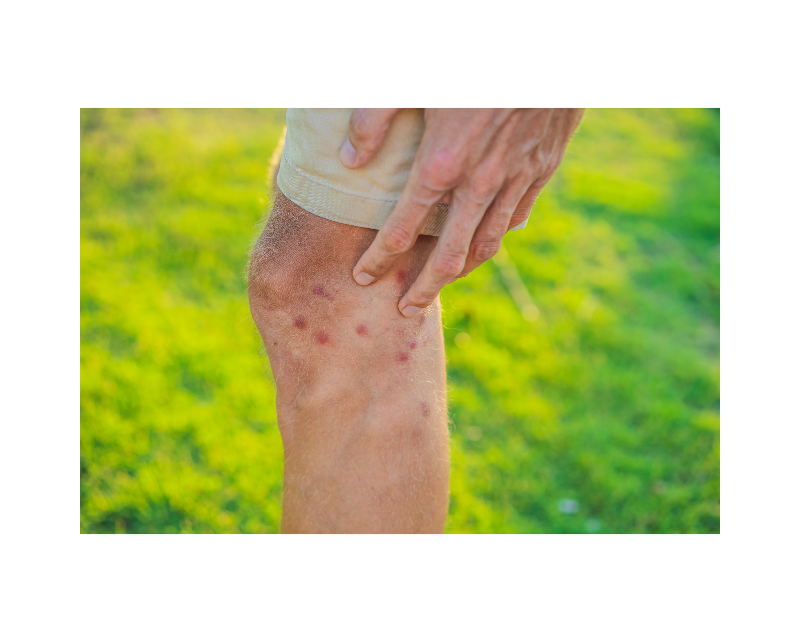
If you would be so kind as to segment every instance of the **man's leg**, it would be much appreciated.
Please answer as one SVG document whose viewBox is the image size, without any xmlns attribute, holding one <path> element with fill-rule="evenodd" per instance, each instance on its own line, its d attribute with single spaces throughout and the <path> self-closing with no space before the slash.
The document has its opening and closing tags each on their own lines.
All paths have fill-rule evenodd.
<svg viewBox="0 0 800 641">
<path fill-rule="evenodd" d="M 352 269 L 377 232 L 342 224 L 310 214 L 278 193 L 268 225 L 252 253 L 248 290 L 252 315 L 265 343 L 277 388 L 277 410 L 285 457 L 282 532 L 443 532 L 447 512 L 449 489 L 449 439 L 446 414 L 444 346 L 438 302 L 417 318 L 405 319 L 396 304 L 422 268 L 437 239 L 421 235 L 411 253 L 399 259 L 389 274 L 366 289 L 352 281 Z"/>
</svg>

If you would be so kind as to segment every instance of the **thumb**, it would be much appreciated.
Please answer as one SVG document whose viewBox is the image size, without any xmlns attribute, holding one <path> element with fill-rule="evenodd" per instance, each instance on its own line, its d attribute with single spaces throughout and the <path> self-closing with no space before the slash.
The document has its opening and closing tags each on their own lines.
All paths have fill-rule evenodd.
<svg viewBox="0 0 800 641">
<path fill-rule="evenodd" d="M 350 117 L 348 138 L 344 143 L 340 151 L 340 160 L 346 167 L 355 169 L 364 165 L 376 155 L 384 140 L 392 120 L 402 109 L 354 109 Z"/>
</svg>

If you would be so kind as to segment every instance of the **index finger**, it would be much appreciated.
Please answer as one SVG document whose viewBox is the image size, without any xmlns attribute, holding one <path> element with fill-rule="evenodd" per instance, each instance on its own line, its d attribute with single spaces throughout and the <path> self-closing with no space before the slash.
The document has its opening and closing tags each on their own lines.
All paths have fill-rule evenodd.
<svg viewBox="0 0 800 641">
<path fill-rule="evenodd" d="M 446 188 L 432 187 L 428 179 L 429 169 L 425 160 L 418 156 L 415 160 L 409 179 L 398 203 L 381 228 L 370 246 L 360 258 L 353 271 L 353 277 L 359 285 L 368 285 L 385 274 L 399 256 L 412 248 L 427 219 L 447 192 Z"/>
</svg>

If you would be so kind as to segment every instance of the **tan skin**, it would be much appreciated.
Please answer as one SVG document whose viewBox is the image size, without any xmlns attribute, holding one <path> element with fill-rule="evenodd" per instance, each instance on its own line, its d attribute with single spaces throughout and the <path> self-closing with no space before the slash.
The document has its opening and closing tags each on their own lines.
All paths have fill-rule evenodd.
<svg viewBox="0 0 800 641">
<path fill-rule="evenodd" d="M 426 109 L 424 133 L 405 189 L 398 204 L 367 251 L 360 258 L 353 271 L 354 280 L 364 287 L 385 276 L 396 260 L 411 249 L 424 223 L 440 201 L 451 204 L 448 220 L 437 245 L 419 276 L 397 304 L 403 316 L 413 317 L 438 299 L 439 292 L 447 284 L 467 274 L 496 253 L 506 232 L 526 219 L 538 194 L 559 166 L 567 145 L 583 114 L 583 109 Z M 342 163 L 349 168 L 362 167 L 378 152 L 391 122 L 400 109 L 355 109 L 351 117 L 349 136 L 341 151 Z"/>
<path fill-rule="evenodd" d="M 350 278 L 353 264 L 374 239 L 376 231 L 342 224 L 310 214 L 278 193 L 268 226 L 252 252 L 248 290 L 252 314 L 266 347 L 276 384 L 278 421 L 284 445 L 284 495 L 281 531 L 285 533 L 440 533 L 444 530 L 449 494 L 449 444 L 445 391 L 446 379 L 441 318 L 438 303 L 417 318 L 407 319 L 396 312 L 397 301 L 420 272 L 437 239 L 423 235 L 375 288 L 362 289 Z"/>
<path fill-rule="evenodd" d="M 560 162 L 565 146 L 580 117 L 580 110 L 426 110 L 426 129 L 403 198 L 380 232 L 338 223 L 311 214 L 285 198 L 273 183 L 276 201 L 267 227 L 257 242 L 251 258 L 248 292 L 252 314 L 266 347 L 276 384 L 278 421 L 284 445 L 284 498 L 281 531 L 287 533 L 375 532 L 380 533 L 441 533 L 445 526 L 449 495 L 449 436 L 447 426 L 445 357 L 438 292 L 444 284 L 464 275 L 495 253 L 506 230 L 524 221 L 537 194 Z M 355 167 L 363 165 L 375 155 L 396 110 L 355 110 L 351 123 L 352 154 L 342 151 L 343 161 Z M 442 199 L 452 205 L 446 228 L 440 239 L 417 234 L 427 216 Z"/>
</svg>

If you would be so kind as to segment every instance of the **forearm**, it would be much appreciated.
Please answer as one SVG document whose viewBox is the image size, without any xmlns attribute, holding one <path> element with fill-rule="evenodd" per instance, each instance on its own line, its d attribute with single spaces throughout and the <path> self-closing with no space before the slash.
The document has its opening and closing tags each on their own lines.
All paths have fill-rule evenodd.
<svg viewBox="0 0 800 641">
<path fill-rule="evenodd" d="M 360 288 L 352 279 L 352 267 L 375 236 L 375 231 L 335 223 L 309 214 L 279 195 L 269 224 L 255 250 L 251 262 L 250 291 L 251 309 L 266 346 L 276 383 L 278 418 L 285 448 L 284 515 L 281 529 L 287 532 L 442 532 L 446 518 L 449 468 L 444 352 L 438 303 L 419 318 L 407 319 L 398 313 L 397 302 L 421 269 L 436 240 L 421 236 L 415 248 L 372 288 Z"/>
</svg>

